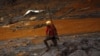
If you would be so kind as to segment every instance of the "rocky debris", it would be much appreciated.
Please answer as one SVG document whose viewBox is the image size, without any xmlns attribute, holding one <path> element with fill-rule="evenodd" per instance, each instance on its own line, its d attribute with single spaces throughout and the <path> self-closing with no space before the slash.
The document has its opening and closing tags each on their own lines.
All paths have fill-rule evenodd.
<svg viewBox="0 0 100 56">
<path fill-rule="evenodd" d="M 13 28 L 9 29 L 12 30 L 14 32 L 18 30 L 27 29 L 31 28 L 34 29 L 40 28 L 46 26 L 46 24 L 36 24 L 36 25 L 24 26 L 17 26 Z"/>
<path fill-rule="evenodd" d="M 57 18 L 60 19 L 64 17 L 69 14 L 75 10 L 74 8 L 71 8 L 66 12 L 61 16 Z"/>
<path fill-rule="evenodd" d="M 1 0 L 0 5 L 0 12 L 1 12 L 0 16 L 4 18 L 4 21 L 2 22 L 0 22 L 0 26 L 12 24 L 22 21 L 28 21 L 26 20 L 31 21 L 28 19 L 34 16 L 36 17 L 35 20 L 43 20 L 48 18 L 46 17 L 50 18 L 45 14 L 48 14 L 48 12 L 52 14 L 51 16 L 50 14 L 51 18 L 55 19 L 74 18 L 98 18 L 100 17 L 100 13 L 99 11 L 95 12 L 95 13 L 93 12 L 97 10 L 97 8 L 94 10 L 90 12 L 88 12 L 87 14 L 88 9 L 89 10 L 93 10 L 91 9 L 90 9 L 92 5 L 89 6 L 87 4 L 89 3 L 85 3 L 88 1 L 84 0 L 86 1 L 79 0 L 74 0 L 76 1 L 72 0 L 61 0 L 63 1 L 58 0 L 52 1 L 54 0 L 47 0 L 49 1 L 43 0 L 44 1 L 38 0 L 20 0 L 22 1 L 16 0 L 6 0 L 8 1 L 4 0 Z M 31 10 L 35 9 L 39 9 L 37 10 L 42 9 L 46 11 L 46 12 L 41 13 L 37 14 L 36 12 L 37 15 L 34 15 L 34 13 L 31 13 L 33 14 L 27 17 L 25 17 L 24 18 L 23 13 L 25 13 L 26 9 L 27 10 L 29 9 L 33 9 Z M 82 8 L 79 7 L 81 7 L 81 2 L 84 6 L 84 4 L 88 6 L 85 7 L 82 6 Z M 73 7 L 72 9 L 68 10 L 67 9 L 71 7 Z M 72 4 L 77 4 L 79 3 L 80 5 L 75 5 L 75 6 Z M 100 2 L 98 1 L 94 1 L 97 2 L 99 4 Z M 80 6 L 76 8 L 75 8 L 76 6 Z M 72 15 L 74 14 L 72 13 L 78 13 L 76 14 Z M 86 12 L 86 13 L 83 13 L 84 12 Z M 59 15 L 61 16 L 56 16 Z M 80 3 L 78 2 L 80 1 Z M 80 12 L 81 12 L 82 12 L 81 14 Z M 45 5 L 46 4 L 48 5 Z M 12 8 L 9 8 L 10 7 Z M 71 15 L 68 15 L 69 14 Z"/>
<path fill-rule="evenodd" d="M 67 15 L 63 16 L 66 18 L 66 17 L 69 18 L 99 18 L 100 16 L 100 11 L 98 11 L 86 12 L 85 11 L 82 13 L 78 13 L 70 15 L 65 16 Z"/>
<path fill-rule="evenodd" d="M 63 44 L 65 46 L 65 49 L 62 51 L 60 56 L 82 56 L 83 55 L 83 56 L 92 56 L 93 55 L 93 56 L 99 56 L 100 54 L 99 54 L 100 53 L 100 46 L 99 45 L 100 45 L 100 37 L 99 37 L 100 35 L 97 38 L 91 38 L 91 37 L 89 37 L 89 35 L 86 38 L 85 35 L 83 36 L 81 35 L 81 38 L 80 39 L 77 39 L 75 40 L 74 38 L 74 41 L 72 41 L 70 42 L 68 41 L 68 42 L 65 42 Z M 90 35 L 91 36 L 93 37 L 93 35 Z M 76 40 L 78 40 L 76 41 Z M 78 36 L 77 36 L 78 37 Z M 83 37 L 83 38 L 82 38 Z M 96 44 L 97 43 L 97 44 Z"/>
<path fill-rule="evenodd" d="M 82 50 L 76 50 L 76 51 L 70 54 L 69 56 L 88 56 L 86 52 Z"/>
<path fill-rule="evenodd" d="M 79 56 L 83 56 L 81 55 L 86 56 L 100 56 L 100 33 L 96 32 L 98 33 L 91 33 L 72 35 L 62 35 L 58 38 L 60 38 L 60 41 L 58 41 L 59 46 L 58 47 L 60 48 L 55 47 L 51 47 L 51 49 L 47 52 L 45 52 L 46 47 L 43 43 L 42 41 L 40 44 L 35 44 L 31 41 L 35 38 L 31 37 L 16 39 L 12 39 L 5 41 L 0 41 L 0 56 L 76 56 L 74 55 Z"/>
<path fill-rule="evenodd" d="M 90 9 L 90 7 L 86 7 L 84 8 L 80 8 L 77 10 L 75 11 L 80 12 Z"/>
</svg>

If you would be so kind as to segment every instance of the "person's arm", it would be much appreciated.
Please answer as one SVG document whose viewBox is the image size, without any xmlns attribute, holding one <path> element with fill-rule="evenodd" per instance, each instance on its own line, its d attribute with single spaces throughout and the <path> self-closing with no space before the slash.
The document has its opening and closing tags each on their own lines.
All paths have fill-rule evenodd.
<svg viewBox="0 0 100 56">
<path fill-rule="evenodd" d="M 54 33 L 56 37 L 56 39 L 60 40 L 59 39 L 59 38 L 57 30 L 55 26 L 54 27 Z"/>
</svg>

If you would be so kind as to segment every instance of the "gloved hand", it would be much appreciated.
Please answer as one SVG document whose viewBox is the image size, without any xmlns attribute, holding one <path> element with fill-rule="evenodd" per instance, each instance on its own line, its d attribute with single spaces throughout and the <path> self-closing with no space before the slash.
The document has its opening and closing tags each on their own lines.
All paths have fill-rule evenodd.
<svg viewBox="0 0 100 56">
<path fill-rule="evenodd" d="M 56 35 L 56 39 L 60 41 L 59 37 L 57 36 Z"/>
</svg>

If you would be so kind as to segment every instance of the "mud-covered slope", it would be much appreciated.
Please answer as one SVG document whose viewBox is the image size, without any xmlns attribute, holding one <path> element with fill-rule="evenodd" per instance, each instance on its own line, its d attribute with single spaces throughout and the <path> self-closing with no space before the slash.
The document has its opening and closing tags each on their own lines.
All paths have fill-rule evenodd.
<svg viewBox="0 0 100 56">
<path fill-rule="evenodd" d="M 100 19 L 98 18 L 99 19 L 95 18 L 93 19 L 89 18 L 91 19 L 88 18 L 86 19 L 69 19 L 57 20 L 53 20 L 54 24 L 56 27 L 59 35 L 65 34 L 69 34 L 67 35 L 72 34 L 86 33 L 89 32 L 100 32 L 100 25 L 99 27 L 100 23 Z M 28 26 L 24 28 L 23 25 L 24 24 L 17 23 L 15 24 L 9 26 L 11 27 L 3 27 L 5 26 L 1 27 L 0 28 L 0 36 L 1 36 L 0 40 L 4 40 L 16 38 L 20 38 L 28 36 L 45 36 L 45 29 L 47 28 L 44 27 L 35 29 L 31 28 L 33 27 L 27 28 L 29 25 Z M 34 26 L 35 25 L 45 23 L 45 21 L 33 21 L 31 22 L 27 22 L 25 23 L 29 23 L 29 24 Z M 12 30 L 16 29 L 15 30 L 15 31 Z M 18 27 L 19 25 L 19 29 Z"/>
</svg>

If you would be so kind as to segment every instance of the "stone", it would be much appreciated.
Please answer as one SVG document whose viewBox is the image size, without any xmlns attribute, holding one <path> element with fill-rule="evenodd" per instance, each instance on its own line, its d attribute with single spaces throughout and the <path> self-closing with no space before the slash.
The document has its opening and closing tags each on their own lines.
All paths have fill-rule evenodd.
<svg viewBox="0 0 100 56">
<path fill-rule="evenodd" d="M 88 56 L 86 52 L 82 50 L 76 50 L 76 51 L 72 53 L 69 55 L 67 56 Z"/>
</svg>

